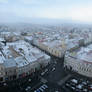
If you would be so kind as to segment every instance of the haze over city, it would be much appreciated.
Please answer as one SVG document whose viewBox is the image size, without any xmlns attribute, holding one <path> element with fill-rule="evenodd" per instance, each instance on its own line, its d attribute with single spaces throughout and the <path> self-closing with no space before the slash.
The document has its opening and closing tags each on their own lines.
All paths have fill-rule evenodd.
<svg viewBox="0 0 92 92">
<path fill-rule="evenodd" d="M 90 0 L 0 0 L 0 22 L 32 22 L 30 21 L 34 22 L 38 22 L 39 19 L 39 23 L 41 19 L 42 22 L 48 22 L 44 20 L 46 20 L 50 21 L 53 20 L 58 21 L 58 20 L 60 21 L 61 20 L 70 22 L 68 21 L 74 21 L 87 23 L 91 23 L 92 21 L 92 11 L 91 13 L 92 7 L 92 1 Z"/>
</svg>

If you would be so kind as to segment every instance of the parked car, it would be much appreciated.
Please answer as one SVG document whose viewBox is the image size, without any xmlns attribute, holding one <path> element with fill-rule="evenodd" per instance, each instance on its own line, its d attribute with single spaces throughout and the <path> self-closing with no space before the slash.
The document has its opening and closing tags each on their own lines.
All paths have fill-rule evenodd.
<svg viewBox="0 0 92 92">
<path fill-rule="evenodd" d="M 65 84 L 66 87 L 70 87 L 71 85 L 68 83 Z"/>
<path fill-rule="evenodd" d="M 75 84 L 78 84 L 78 80 L 76 79 L 72 79 L 71 82 Z"/>
<path fill-rule="evenodd" d="M 44 69 L 46 70 L 41 73 L 42 76 L 49 71 L 47 70 L 49 69 Z"/>
<path fill-rule="evenodd" d="M 44 89 L 40 87 L 39 90 L 42 92 L 44 92 Z"/>
<path fill-rule="evenodd" d="M 87 82 L 85 81 L 82 82 L 83 85 L 87 85 Z"/>
<path fill-rule="evenodd" d="M 49 87 L 45 84 L 42 85 L 36 90 L 33 92 L 43 92 Z"/>
<path fill-rule="evenodd" d="M 41 88 L 43 88 L 45 90 L 46 89 L 42 84 Z"/>
<path fill-rule="evenodd" d="M 75 87 L 81 90 L 82 88 L 83 90 L 83 84 L 80 84 Z"/>
<path fill-rule="evenodd" d="M 42 85 L 46 88 L 47 88 L 49 87 L 45 84 Z"/>
<path fill-rule="evenodd" d="M 52 71 L 55 71 L 55 68 L 52 68 Z"/>
<path fill-rule="evenodd" d="M 90 90 L 92 90 L 92 85 L 89 85 L 88 88 Z"/>
<path fill-rule="evenodd" d="M 85 92 L 88 92 L 88 89 L 85 88 L 81 91 Z"/>
<path fill-rule="evenodd" d="M 32 88 L 30 86 L 26 86 L 28 87 L 25 89 L 26 92 L 30 92 L 28 91 Z"/>
<path fill-rule="evenodd" d="M 70 88 L 71 88 L 74 92 L 76 88 L 71 86 Z"/>
</svg>

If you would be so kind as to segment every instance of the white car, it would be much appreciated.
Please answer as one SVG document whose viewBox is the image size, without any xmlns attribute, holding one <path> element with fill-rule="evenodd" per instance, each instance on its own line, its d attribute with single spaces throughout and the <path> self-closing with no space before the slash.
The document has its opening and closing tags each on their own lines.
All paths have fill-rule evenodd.
<svg viewBox="0 0 92 92">
<path fill-rule="evenodd" d="M 47 88 L 49 87 L 45 84 L 42 85 L 46 88 Z"/>
<path fill-rule="evenodd" d="M 80 84 L 75 87 L 81 90 L 83 87 L 83 86 L 84 85 Z"/>
<path fill-rule="evenodd" d="M 44 92 L 44 88 L 43 90 L 40 86 L 39 90 L 42 90 L 40 91 Z"/>
<path fill-rule="evenodd" d="M 24 90 L 27 91 L 31 89 L 31 87 L 29 86 Z"/>
<path fill-rule="evenodd" d="M 55 71 L 55 68 L 53 68 L 52 71 Z"/>
<path fill-rule="evenodd" d="M 46 89 L 42 84 L 41 88 L 43 88 L 45 90 Z"/>
<path fill-rule="evenodd" d="M 76 84 L 78 83 L 78 80 L 74 79 L 73 79 L 70 81 Z"/>
</svg>

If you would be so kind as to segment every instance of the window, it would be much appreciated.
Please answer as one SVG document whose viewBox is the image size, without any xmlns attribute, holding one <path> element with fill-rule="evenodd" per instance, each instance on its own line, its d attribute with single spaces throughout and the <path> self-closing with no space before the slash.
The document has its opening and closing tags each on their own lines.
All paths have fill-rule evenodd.
<svg viewBox="0 0 92 92">
<path fill-rule="evenodd" d="M 1 76 L 0 81 L 3 81 L 3 77 L 2 78 Z"/>
<path fill-rule="evenodd" d="M 7 76 L 7 71 L 6 74 Z"/>
</svg>

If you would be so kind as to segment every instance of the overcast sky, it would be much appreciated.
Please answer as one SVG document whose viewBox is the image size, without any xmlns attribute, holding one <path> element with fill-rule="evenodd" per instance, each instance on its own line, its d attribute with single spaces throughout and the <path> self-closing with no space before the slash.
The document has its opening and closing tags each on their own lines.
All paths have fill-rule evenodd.
<svg viewBox="0 0 92 92">
<path fill-rule="evenodd" d="M 3 21 L 7 21 L 11 20 L 15 21 L 20 19 L 21 18 L 43 18 L 58 19 L 73 20 L 85 22 L 92 22 L 92 0 L 0 0 L 0 20 Z"/>
</svg>

